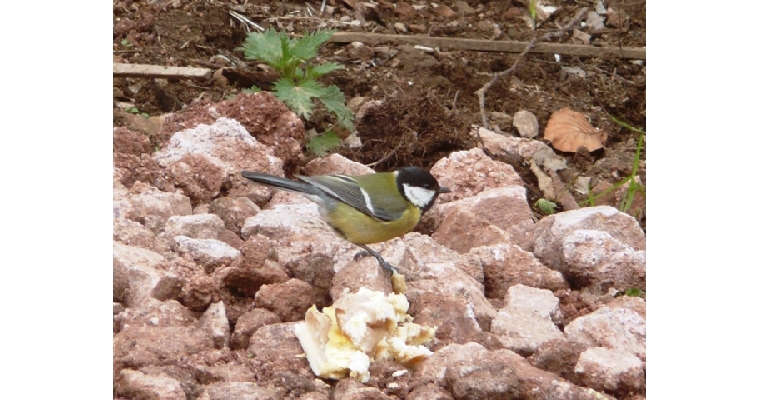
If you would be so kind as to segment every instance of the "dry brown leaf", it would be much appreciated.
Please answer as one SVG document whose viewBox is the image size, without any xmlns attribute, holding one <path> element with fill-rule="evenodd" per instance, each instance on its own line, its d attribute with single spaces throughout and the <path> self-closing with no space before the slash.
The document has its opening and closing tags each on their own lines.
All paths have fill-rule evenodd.
<svg viewBox="0 0 760 400">
<path fill-rule="evenodd" d="M 584 147 L 590 151 L 594 151 L 604 147 L 604 143 L 607 139 L 607 133 L 604 131 L 592 126 L 585 115 L 581 113 L 573 111 L 569 108 L 565 107 L 553 113 L 549 120 L 544 132 L 544 139 L 550 141 L 553 147 L 558 150 L 568 152 L 577 152 L 580 147 Z"/>
</svg>

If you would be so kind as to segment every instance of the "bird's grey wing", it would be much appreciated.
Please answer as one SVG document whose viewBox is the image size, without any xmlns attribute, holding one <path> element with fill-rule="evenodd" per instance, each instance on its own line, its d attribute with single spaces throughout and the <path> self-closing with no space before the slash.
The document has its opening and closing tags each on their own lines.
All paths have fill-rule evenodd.
<svg viewBox="0 0 760 400">
<path fill-rule="evenodd" d="M 328 195 L 338 200 L 346 203 L 367 215 L 382 221 L 391 221 L 400 217 L 400 213 L 391 213 L 387 210 L 377 207 L 373 207 L 372 203 L 367 192 L 363 190 L 352 177 L 344 175 L 321 175 L 312 177 L 296 176 L 300 179 L 320 189 Z"/>
</svg>

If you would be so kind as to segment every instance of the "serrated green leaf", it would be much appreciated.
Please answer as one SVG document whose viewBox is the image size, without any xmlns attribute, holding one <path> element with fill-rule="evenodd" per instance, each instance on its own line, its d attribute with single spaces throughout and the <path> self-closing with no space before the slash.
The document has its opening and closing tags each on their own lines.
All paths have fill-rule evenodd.
<svg viewBox="0 0 760 400">
<path fill-rule="evenodd" d="M 255 85 L 252 85 L 250 88 L 242 90 L 245 92 L 253 94 L 254 93 L 260 92 L 263 90 Z"/>
<path fill-rule="evenodd" d="M 307 67 L 307 73 L 306 71 L 307 78 L 312 79 L 316 79 L 328 73 L 339 69 L 343 69 L 344 67 L 343 65 L 338 63 L 332 62 L 327 62 L 322 64 L 311 67 L 311 66 Z"/>
<path fill-rule="evenodd" d="M 274 95 L 286 104 L 293 111 L 298 115 L 303 117 L 308 120 L 313 112 L 313 104 L 311 100 L 314 97 L 319 97 L 325 89 L 317 81 L 305 81 L 301 82 L 297 85 L 290 79 L 282 78 L 274 83 Z"/>
<path fill-rule="evenodd" d="M 244 45 L 236 50 L 243 50 L 246 59 L 259 60 L 273 67 L 282 63 L 283 55 L 281 41 L 283 33 L 278 33 L 272 27 L 264 32 L 250 32 L 246 38 Z"/>
<path fill-rule="evenodd" d="M 351 131 L 354 129 L 353 122 L 354 115 L 345 105 L 346 101 L 345 96 L 336 85 L 331 85 L 323 89 L 321 93 L 320 100 L 324 105 L 327 111 L 334 114 L 336 117 L 338 125 L 339 125 Z"/>
<path fill-rule="evenodd" d="M 328 41 L 332 37 L 335 32 L 334 30 L 329 30 L 327 31 L 322 31 L 308 32 L 302 37 L 297 39 L 293 39 L 290 50 L 293 57 L 295 57 L 303 61 L 307 61 L 315 57 L 321 45 Z"/>
<path fill-rule="evenodd" d="M 332 131 L 328 131 L 321 135 L 314 137 L 310 139 L 306 146 L 312 152 L 321 157 L 325 155 L 329 151 L 334 148 L 339 146 L 342 140 Z"/>
</svg>

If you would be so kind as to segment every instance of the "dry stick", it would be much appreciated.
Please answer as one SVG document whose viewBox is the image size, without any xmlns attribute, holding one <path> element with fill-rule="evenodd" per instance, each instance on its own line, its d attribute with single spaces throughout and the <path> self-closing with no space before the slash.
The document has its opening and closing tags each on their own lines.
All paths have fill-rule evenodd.
<svg viewBox="0 0 760 400">
<path fill-rule="evenodd" d="M 403 34 L 384 34 L 369 32 L 336 32 L 329 41 L 335 43 L 349 43 L 357 41 L 373 46 L 381 43 L 392 42 L 403 44 L 419 45 L 434 48 L 439 48 L 443 51 L 456 51 L 501 52 L 520 53 L 526 46 L 527 42 L 499 40 L 457 38 L 425 36 Z M 543 42 L 535 44 L 530 52 L 549 54 L 559 54 L 580 57 L 598 57 L 606 55 L 616 55 L 622 58 L 633 59 L 646 59 L 646 47 L 597 47 L 590 45 L 585 45 L 566 43 Z"/>
<path fill-rule="evenodd" d="M 180 67 L 170 67 L 153 65 L 135 64 L 113 63 L 113 77 L 120 77 L 158 78 L 173 79 L 205 79 L 210 77 L 212 72 L 209 68 Z"/>
<path fill-rule="evenodd" d="M 534 36 L 519 55 L 510 68 L 495 74 L 492 79 L 481 88 L 475 92 L 478 96 L 481 115 L 484 128 L 490 129 L 487 120 L 485 110 L 485 92 L 502 77 L 514 72 L 526 54 L 534 48 L 537 43 L 548 41 L 552 38 L 562 36 L 568 31 L 572 29 L 585 17 L 588 12 L 588 8 L 583 7 L 569 23 L 557 30 L 548 33 L 540 37 Z M 478 139 L 484 148 L 484 143 L 478 134 Z"/>
</svg>

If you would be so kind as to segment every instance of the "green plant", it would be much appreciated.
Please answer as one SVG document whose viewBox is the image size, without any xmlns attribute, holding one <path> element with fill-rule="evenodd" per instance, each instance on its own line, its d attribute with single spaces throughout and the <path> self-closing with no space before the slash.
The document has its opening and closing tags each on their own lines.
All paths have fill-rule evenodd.
<svg viewBox="0 0 760 400">
<path fill-rule="evenodd" d="M 554 213 L 556 209 L 557 205 L 556 203 L 550 201 L 543 198 L 539 198 L 535 203 L 534 206 L 535 206 L 545 215 L 550 215 Z"/>
<path fill-rule="evenodd" d="M 144 112 L 140 112 L 138 108 L 136 107 L 129 107 L 124 110 L 127 112 L 140 115 L 144 117 L 145 118 L 149 118 L 150 116 L 149 114 Z"/>
<path fill-rule="evenodd" d="M 335 31 L 318 31 L 306 34 L 301 38 L 291 38 L 284 32 L 277 32 L 271 28 L 264 32 L 253 32 L 249 33 L 243 46 L 237 49 L 244 52 L 246 59 L 262 61 L 280 72 L 280 78 L 274 85 L 273 94 L 298 115 L 308 120 L 314 112 L 314 100 L 318 100 L 328 112 L 334 115 L 339 126 L 353 131 L 353 115 L 345 104 L 346 100 L 344 95 L 336 85 L 325 86 L 316 80 L 330 72 L 344 68 L 341 64 L 330 62 L 315 64 L 311 61 L 317 54 L 320 47 L 331 38 Z M 307 144 L 308 148 L 316 153 L 325 152 L 339 144 L 339 138 L 329 131 L 322 135 L 315 137 Z M 253 86 L 249 91 L 256 92 L 262 89 Z"/>
<path fill-rule="evenodd" d="M 536 26 L 536 20 L 537 16 L 536 5 L 537 0 L 529 0 L 528 5 L 528 11 L 532 22 L 533 30 L 535 30 Z"/>
<path fill-rule="evenodd" d="M 316 136 L 309 140 L 306 146 L 308 149 L 320 157 L 325 155 L 332 149 L 340 145 L 341 140 L 336 133 L 331 130 L 321 135 Z"/>
<path fill-rule="evenodd" d="M 625 296 L 634 297 L 643 297 L 645 294 L 645 292 L 637 288 L 633 287 L 628 289 L 627 289 L 624 294 Z"/>
<path fill-rule="evenodd" d="M 646 131 L 633 127 L 612 115 L 607 115 L 616 123 L 624 127 L 640 134 L 639 136 L 633 163 L 631 174 L 622 180 L 606 190 L 598 194 L 594 194 L 590 187 L 588 191 L 588 199 L 578 204 L 587 204 L 591 206 L 595 206 L 595 198 L 604 196 L 618 189 L 627 183 L 629 185 L 625 195 L 618 207 L 618 209 L 624 212 L 629 210 L 633 202 L 636 192 L 640 192 L 645 198 L 646 194 L 644 185 L 636 181 L 640 160 L 641 151 L 645 140 Z"/>
</svg>

